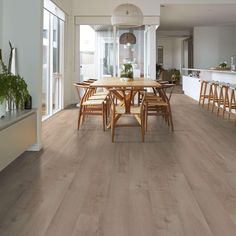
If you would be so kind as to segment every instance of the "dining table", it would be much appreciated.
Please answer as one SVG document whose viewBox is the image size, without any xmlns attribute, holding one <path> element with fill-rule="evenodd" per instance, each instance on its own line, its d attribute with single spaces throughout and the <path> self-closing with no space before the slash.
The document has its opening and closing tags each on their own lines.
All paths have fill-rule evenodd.
<svg viewBox="0 0 236 236">
<path fill-rule="evenodd" d="M 126 79 L 128 78 L 111 77 L 108 77 L 104 78 L 100 78 L 90 85 L 95 88 L 107 88 L 105 89 L 114 88 L 129 88 L 127 87 L 136 88 L 145 88 L 143 87 L 150 88 L 156 88 L 161 87 L 161 84 L 158 82 L 149 78 L 135 78 L 131 80 Z"/>
<path fill-rule="evenodd" d="M 113 93 L 118 100 L 126 104 L 130 104 L 134 97 L 138 92 L 143 90 L 147 88 L 160 88 L 163 86 L 158 82 L 149 78 L 137 78 L 131 79 L 115 77 L 107 77 L 105 78 L 101 78 L 92 83 L 89 87 L 97 89 L 100 88 L 104 88 L 109 91 L 109 89 L 113 89 Z M 125 89 L 129 93 L 129 91 L 133 91 L 129 94 L 125 96 L 126 101 L 124 101 L 124 97 L 122 93 L 119 92 L 120 89 Z M 126 106 L 126 113 L 130 112 L 129 106 Z M 111 128 L 109 123 L 107 128 Z M 117 89 L 117 92 L 114 92 L 114 89 Z M 119 119 L 119 116 L 116 118 Z"/>
<path fill-rule="evenodd" d="M 98 88 L 104 88 L 108 90 L 112 88 L 116 88 L 119 89 L 121 88 L 126 89 L 131 88 L 137 90 L 135 91 L 141 90 L 145 88 L 160 88 L 163 86 L 158 82 L 149 78 L 137 78 L 131 79 L 116 77 L 107 77 L 105 78 L 101 78 L 92 83 L 90 86 L 97 89 Z M 117 92 L 116 95 L 116 96 L 118 100 L 123 100 L 123 95 Z M 134 92 L 132 97 L 127 96 L 127 99 L 132 99 L 135 94 Z"/>
</svg>

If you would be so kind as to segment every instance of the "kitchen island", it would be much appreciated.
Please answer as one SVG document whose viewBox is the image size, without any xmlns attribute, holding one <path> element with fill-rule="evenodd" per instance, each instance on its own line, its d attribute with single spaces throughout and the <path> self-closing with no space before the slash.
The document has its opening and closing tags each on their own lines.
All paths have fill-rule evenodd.
<svg viewBox="0 0 236 236">
<path fill-rule="evenodd" d="M 211 81 L 211 80 L 228 83 L 232 84 L 236 84 L 236 71 L 225 70 L 205 69 L 204 69 L 183 68 L 182 67 L 182 71 L 187 75 L 182 75 L 182 83 L 184 94 L 198 101 L 200 92 L 201 80 L 207 80 Z"/>
</svg>

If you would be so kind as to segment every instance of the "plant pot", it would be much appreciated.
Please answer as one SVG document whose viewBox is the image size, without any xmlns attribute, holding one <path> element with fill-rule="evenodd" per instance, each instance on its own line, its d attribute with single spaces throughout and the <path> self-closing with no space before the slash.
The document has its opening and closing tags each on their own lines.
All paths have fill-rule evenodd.
<svg viewBox="0 0 236 236">
<path fill-rule="evenodd" d="M 4 117 L 6 114 L 6 101 L 2 101 L 4 102 L 0 102 L 0 118 Z"/>
</svg>

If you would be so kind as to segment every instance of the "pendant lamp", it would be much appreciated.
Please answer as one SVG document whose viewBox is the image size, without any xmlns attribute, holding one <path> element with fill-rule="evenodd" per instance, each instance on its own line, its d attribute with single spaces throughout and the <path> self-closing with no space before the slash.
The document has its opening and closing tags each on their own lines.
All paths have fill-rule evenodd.
<svg viewBox="0 0 236 236">
<path fill-rule="evenodd" d="M 141 10 L 136 6 L 132 4 L 128 4 L 128 3 L 126 4 L 122 4 L 116 7 L 113 12 L 111 19 L 111 21 L 112 25 L 116 26 L 129 27 L 137 27 L 142 25 L 143 23 L 143 14 Z"/>
<path fill-rule="evenodd" d="M 136 38 L 134 34 L 129 32 L 125 33 L 124 33 L 120 36 L 119 41 L 120 44 L 136 44 Z"/>
</svg>

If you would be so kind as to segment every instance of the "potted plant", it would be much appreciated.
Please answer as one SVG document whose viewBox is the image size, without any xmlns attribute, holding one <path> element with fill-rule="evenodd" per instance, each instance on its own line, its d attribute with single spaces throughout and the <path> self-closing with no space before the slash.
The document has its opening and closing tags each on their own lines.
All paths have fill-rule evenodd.
<svg viewBox="0 0 236 236">
<path fill-rule="evenodd" d="M 0 61 L 2 68 L 2 70 L 4 71 L 0 72 L 0 118 L 4 117 L 6 113 L 6 106 L 7 94 L 8 82 L 5 78 L 5 71 L 6 73 L 5 68 L 6 70 L 4 63 L 3 65 L 1 58 Z"/>
<path fill-rule="evenodd" d="M 175 69 L 169 69 L 168 71 L 171 75 L 171 82 L 177 84 L 179 84 L 180 78 L 180 71 L 179 70 L 174 68 Z"/>
<path fill-rule="evenodd" d="M 2 74 L 0 74 L 0 117 L 1 119 L 4 115 L 5 117 L 6 109 L 6 97 L 5 82 L 3 78 Z"/>
<path fill-rule="evenodd" d="M 4 114 L 3 110 L 5 109 L 6 111 L 5 105 L 7 101 L 8 105 L 8 109 L 11 110 L 14 106 L 17 110 L 19 109 L 23 109 L 24 107 L 25 101 L 27 101 L 30 97 L 28 92 L 27 85 L 23 78 L 21 76 L 12 74 L 8 69 L 6 65 L 4 64 L 2 60 L 0 60 L 0 64 L 2 68 L 2 72 L 0 74 L 0 102 L 2 105 L 2 117 Z"/>
<path fill-rule="evenodd" d="M 128 63 L 124 64 L 122 66 L 121 74 L 121 78 L 124 78 L 133 79 L 133 69 L 132 64 Z"/>
</svg>

